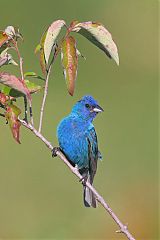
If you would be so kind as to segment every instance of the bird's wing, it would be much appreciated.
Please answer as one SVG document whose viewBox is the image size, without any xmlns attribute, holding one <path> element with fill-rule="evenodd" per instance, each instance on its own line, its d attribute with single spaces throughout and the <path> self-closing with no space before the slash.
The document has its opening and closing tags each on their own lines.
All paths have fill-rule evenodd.
<svg viewBox="0 0 160 240">
<path fill-rule="evenodd" d="M 89 133 L 87 137 L 88 143 L 88 149 L 89 165 L 89 171 L 91 185 L 93 182 L 93 180 L 96 173 L 97 167 L 97 162 L 99 153 L 98 150 L 98 144 L 96 132 L 94 127 L 93 125 L 91 129 L 90 127 Z"/>
</svg>

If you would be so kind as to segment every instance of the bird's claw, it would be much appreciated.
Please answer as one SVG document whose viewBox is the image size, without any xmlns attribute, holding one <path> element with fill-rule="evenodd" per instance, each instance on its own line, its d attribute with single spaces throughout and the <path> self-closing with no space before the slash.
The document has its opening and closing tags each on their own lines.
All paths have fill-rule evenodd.
<svg viewBox="0 0 160 240">
<path fill-rule="evenodd" d="M 52 150 L 52 157 L 56 157 L 57 155 L 57 151 L 61 150 L 60 149 L 59 147 L 54 147 Z"/>
<path fill-rule="evenodd" d="M 86 182 L 87 182 L 86 176 L 82 177 L 79 181 L 80 182 L 84 185 L 82 186 L 86 186 Z"/>
</svg>

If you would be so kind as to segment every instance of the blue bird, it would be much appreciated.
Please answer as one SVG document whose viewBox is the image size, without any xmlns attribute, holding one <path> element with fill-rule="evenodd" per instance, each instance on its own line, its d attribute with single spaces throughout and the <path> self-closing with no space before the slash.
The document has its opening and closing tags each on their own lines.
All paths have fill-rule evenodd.
<svg viewBox="0 0 160 240">
<path fill-rule="evenodd" d="M 94 119 L 98 113 L 104 111 L 98 104 L 96 100 L 91 96 L 85 96 L 74 105 L 70 114 L 62 120 L 58 126 L 57 130 L 57 134 L 60 148 L 70 162 L 73 166 L 77 166 L 80 173 L 83 177 L 86 182 L 88 180 L 93 185 L 93 180 L 96 173 L 97 167 L 97 159 L 102 157 L 98 149 L 98 144 L 96 132 L 93 124 L 92 123 Z M 84 205 L 87 207 L 93 206 L 95 209 L 96 205 L 96 198 L 88 188 L 84 185 L 84 193 L 83 197 L 84 201 Z"/>
</svg>

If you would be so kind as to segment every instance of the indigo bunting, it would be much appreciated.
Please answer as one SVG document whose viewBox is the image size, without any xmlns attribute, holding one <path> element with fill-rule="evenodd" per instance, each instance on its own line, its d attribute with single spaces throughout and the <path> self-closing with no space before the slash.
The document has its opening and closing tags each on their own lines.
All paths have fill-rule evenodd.
<svg viewBox="0 0 160 240">
<path fill-rule="evenodd" d="M 96 132 L 93 123 L 92 125 L 93 120 L 99 112 L 102 112 L 103 110 L 98 104 L 96 100 L 91 96 L 85 96 L 74 105 L 72 110 L 70 114 L 62 120 L 58 126 L 57 131 L 57 135 L 59 143 L 60 148 L 72 165 L 77 167 L 84 180 L 90 182 L 90 184 L 93 184 L 93 180 L 96 173 L 97 167 L 97 161 L 101 156 L 101 155 L 98 149 L 98 144 Z M 95 208 L 96 206 L 96 198 L 90 190 L 84 183 L 83 185 L 84 189 L 83 196 L 84 204 L 87 208 L 91 206 Z"/>
</svg>

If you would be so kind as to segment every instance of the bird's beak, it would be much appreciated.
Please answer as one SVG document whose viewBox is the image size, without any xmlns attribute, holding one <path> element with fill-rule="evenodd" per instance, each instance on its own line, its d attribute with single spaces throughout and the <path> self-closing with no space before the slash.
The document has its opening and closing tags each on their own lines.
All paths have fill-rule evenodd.
<svg viewBox="0 0 160 240">
<path fill-rule="evenodd" d="M 93 109 L 93 111 L 99 113 L 99 112 L 103 112 L 104 110 L 98 105 L 96 105 Z"/>
</svg>

